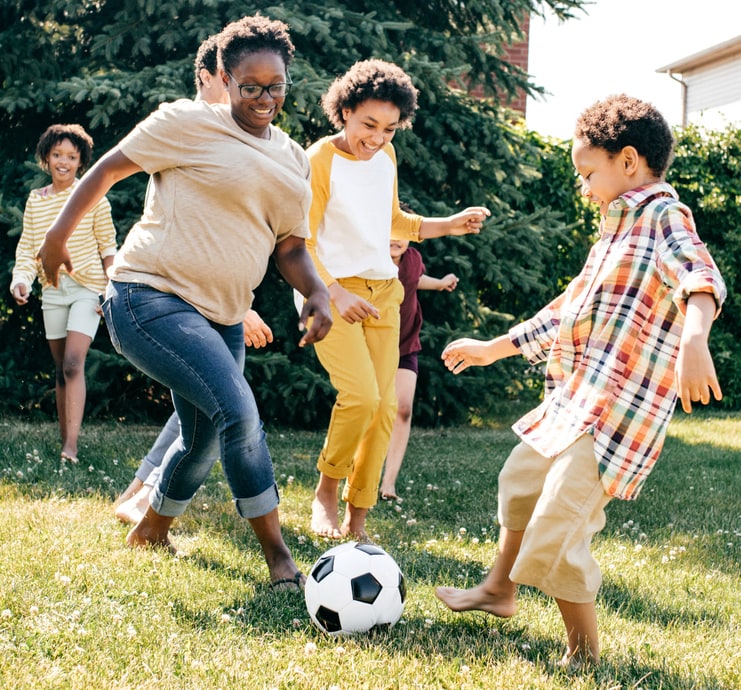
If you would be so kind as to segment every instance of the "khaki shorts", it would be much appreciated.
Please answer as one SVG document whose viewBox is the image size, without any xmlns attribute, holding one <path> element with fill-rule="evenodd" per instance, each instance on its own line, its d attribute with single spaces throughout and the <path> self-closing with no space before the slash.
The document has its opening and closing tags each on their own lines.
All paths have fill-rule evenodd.
<svg viewBox="0 0 741 690">
<path fill-rule="evenodd" d="M 599 566 L 590 553 L 591 538 L 605 526 L 604 509 L 611 497 L 605 492 L 600 480 L 592 435 L 584 435 L 556 458 L 546 458 L 522 442 L 513 449 L 499 475 L 499 501 L 498 516 L 501 525 L 513 531 L 524 531 L 521 547 L 510 574 L 512 582 L 536 587 L 551 597 L 574 603 L 589 603 L 594 601 L 602 580 Z"/>
<path fill-rule="evenodd" d="M 98 303 L 98 296 L 96 292 L 80 285 L 67 275 L 61 274 L 57 289 L 51 286 L 44 289 L 42 296 L 42 310 L 45 332 L 47 340 L 56 340 L 66 338 L 68 331 L 79 332 L 94 339 L 100 323 L 100 316 L 96 310 Z"/>
</svg>

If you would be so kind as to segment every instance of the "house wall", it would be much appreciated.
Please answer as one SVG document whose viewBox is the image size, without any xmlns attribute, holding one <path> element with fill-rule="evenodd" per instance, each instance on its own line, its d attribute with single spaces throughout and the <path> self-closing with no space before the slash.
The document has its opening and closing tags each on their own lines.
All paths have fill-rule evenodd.
<svg viewBox="0 0 741 690">
<path fill-rule="evenodd" d="M 741 102 L 741 54 L 715 64 L 682 75 L 683 80 L 687 86 L 687 96 L 686 107 L 689 114 Z"/>
</svg>

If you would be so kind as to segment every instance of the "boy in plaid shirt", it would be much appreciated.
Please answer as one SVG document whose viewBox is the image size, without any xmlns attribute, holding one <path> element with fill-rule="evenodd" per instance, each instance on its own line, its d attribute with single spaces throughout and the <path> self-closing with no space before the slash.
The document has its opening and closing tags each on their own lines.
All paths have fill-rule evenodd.
<svg viewBox="0 0 741 690">
<path fill-rule="evenodd" d="M 605 526 L 604 508 L 612 498 L 635 499 L 658 458 L 678 396 L 686 413 L 694 403 L 722 397 L 707 342 L 711 326 L 726 296 L 726 288 L 716 265 L 697 234 L 690 210 L 679 202 L 675 190 L 663 180 L 673 153 L 673 137 L 667 122 L 652 105 L 621 94 L 592 105 L 577 120 L 571 157 L 582 184 L 582 194 L 601 207 L 600 235 L 583 268 L 565 291 L 530 319 L 513 327 L 507 334 L 486 342 L 464 338 L 450 343 L 441 355 L 448 369 L 457 375 L 469 366 L 481 366 L 518 353 L 546 366 L 544 402 L 513 425 L 520 440 L 499 474 L 499 555 L 483 583 L 469 590 L 439 587 L 435 594 L 453 611 L 482 610 L 504 618 L 516 613 L 516 584 L 532 585 L 556 599 L 567 631 L 567 648 L 561 664 L 599 661 L 595 598 L 601 582 L 600 568 L 590 553 L 591 538 Z"/>
</svg>

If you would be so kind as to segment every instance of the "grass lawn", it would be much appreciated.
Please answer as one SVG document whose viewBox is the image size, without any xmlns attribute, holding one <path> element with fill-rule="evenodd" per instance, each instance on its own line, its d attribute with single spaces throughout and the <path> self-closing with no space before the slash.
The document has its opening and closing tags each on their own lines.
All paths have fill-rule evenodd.
<svg viewBox="0 0 741 690">
<path fill-rule="evenodd" d="M 555 603 L 534 590 L 521 588 L 519 614 L 505 621 L 480 613 L 455 614 L 444 608 L 432 594 L 437 584 L 472 585 L 480 581 L 496 553 L 496 475 L 515 439 L 508 425 L 413 432 L 399 485 L 405 501 L 372 509 L 368 529 L 395 558 L 405 574 L 409 598 L 401 621 L 393 629 L 368 636 L 332 638 L 313 628 L 300 595 L 268 590 L 267 571 L 249 526 L 236 517 L 220 467 L 216 468 L 184 517 L 176 521 L 172 539 L 180 552 L 174 557 L 160 550 L 130 550 L 123 544 L 127 529 L 113 518 L 113 499 L 126 485 L 158 430 L 149 426 L 85 423 L 78 466 L 60 465 L 56 425 L 0 419 L 0 688 L 84 688 L 88 689 L 307 688 L 346 690 L 390 688 L 531 688 L 670 689 L 741 688 L 741 420 L 739 416 L 699 413 L 689 417 L 680 412 L 672 423 L 663 456 L 638 501 L 610 503 L 606 529 L 595 539 L 594 550 L 605 575 L 597 606 L 604 660 L 599 668 L 577 674 L 553 666 L 564 650 L 564 632 Z M 330 544 L 308 532 L 309 506 L 316 478 L 315 462 L 323 434 L 269 429 L 268 438 L 282 495 L 281 512 L 287 542 L 305 573 Z"/>
</svg>

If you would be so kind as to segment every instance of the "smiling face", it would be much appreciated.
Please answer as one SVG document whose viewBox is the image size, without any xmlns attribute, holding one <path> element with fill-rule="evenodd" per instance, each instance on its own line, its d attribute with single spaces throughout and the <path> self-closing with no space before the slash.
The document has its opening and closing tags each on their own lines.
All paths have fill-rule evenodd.
<svg viewBox="0 0 741 690">
<path fill-rule="evenodd" d="M 360 103 L 354 110 L 348 108 L 343 109 L 344 129 L 336 136 L 335 143 L 340 150 L 353 155 L 360 160 L 369 160 L 386 144 L 391 141 L 399 125 L 400 109 L 391 102 L 372 99 Z"/>
<path fill-rule="evenodd" d="M 635 151 L 632 147 L 627 147 L 615 154 L 611 154 L 605 149 L 598 146 L 593 146 L 584 140 L 576 138 L 572 147 L 572 160 L 581 182 L 581 193 L 591 201 L 599 205 L 601 215 L 606 216 L 608 205 L 621 195 L 637 186 L 634 171 L 636 161 L 633 160 Z"/>
<path fill-rule="evenodd" d="M 285 63 L 279 53 L 267 50 L 248 53 L 231 68 L 228 74 L 222 70 L 221 78 L 228 92 L 232 116 L 237 124 L 244 130 L 258 138 L 269 138 L 268 128 L 283 106 L 286 97 L 272 97 L 264 88 L 261 95 L 257 98 L 246 99 L 241 97 L 239 85 L 256 85 L 265 87 L 288 81 Z"/>
<path fill-rule="evenodd" d="M 398 265 L 400 261 L 403 254 L 405 253 L 409 246 L 409 240 L 403 240 L 391 239 L 390 244 L 390 254 L 392 259 L 394 263 Z"/>
<path fill-rule="evenodd" d="M 46 163 L 52 179 L 52 185 L 55 192 L 62 191 L 72 185 L 74 181 L 81 164 L 81 158 L 79 149 L 68 139 L 65 137 L 51 147 Z"/>
</svg>

